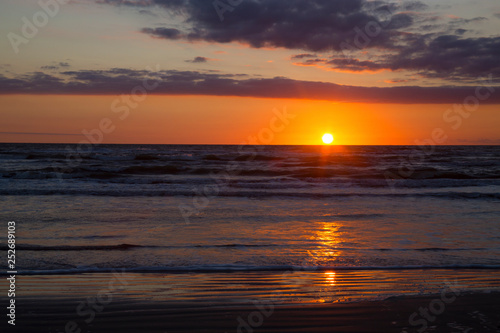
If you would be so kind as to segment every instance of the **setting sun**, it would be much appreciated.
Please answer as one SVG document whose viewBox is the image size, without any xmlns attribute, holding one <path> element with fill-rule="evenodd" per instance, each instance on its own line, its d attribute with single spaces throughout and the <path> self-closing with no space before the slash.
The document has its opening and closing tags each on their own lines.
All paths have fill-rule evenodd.
<svg viewBox="0 0 500 333">
<path fill-rule="evenodd" d="M 331 144 L 334 140 L 334 138 L 332 134 L 327 133 L 323 135 L 322 139 L 323 143 L 327 144 Z"/>
</svg>

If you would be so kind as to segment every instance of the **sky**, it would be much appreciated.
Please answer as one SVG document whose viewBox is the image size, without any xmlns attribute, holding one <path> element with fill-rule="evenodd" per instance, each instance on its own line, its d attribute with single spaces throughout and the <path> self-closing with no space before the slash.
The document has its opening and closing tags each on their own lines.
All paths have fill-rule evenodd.
<svg viewBox="0 0 500 333">
<path fill-rule="evenodd" d="M 323 133 L 332 133 L 338 145 L 500 144 L 500 3 L 496 0 L 382 0 L 5 0 L 0 2 L 0 142 L 196 144 L 320 144 Z"/>
</svg>

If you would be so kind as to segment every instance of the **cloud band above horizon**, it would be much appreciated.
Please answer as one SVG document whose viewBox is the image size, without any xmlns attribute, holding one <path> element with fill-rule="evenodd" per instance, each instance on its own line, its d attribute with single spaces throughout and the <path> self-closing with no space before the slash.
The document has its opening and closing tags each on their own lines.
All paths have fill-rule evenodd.
<svg viewBox="0 0 500 333">
<path fill-rule="evenodd" d="M 194 71 L 162 70 L 155 72 L 144 70 L 136 70 L 116 68 L 108 70 L 84 70 L 63 72 L 58 76 L 37 72 L 10 78 L 0 75 L 0 94 L 91 95 L 108 95 L 131 94 L 135 87 L 155 85 L 148 93 L 158 95 L 197 95 L 300 99 L 323 100 L 350 103 L 385 103 L 420 104 L 462 103 L 469 97 L 476 97 L 482 104 L 500 104 L 500 87 L 494 85 L 493 76 L 482 78 L 483 82 L 476 86 L 451 86 L 429 87 L 408 86 L 390 87 L 369 87 L 342 85 L 332 83 L 297 80 L 284 77 L 266 78 L 252 77 L 246 74 L 225 74 L 209 72 L 205 73 Z"/>
</svg>

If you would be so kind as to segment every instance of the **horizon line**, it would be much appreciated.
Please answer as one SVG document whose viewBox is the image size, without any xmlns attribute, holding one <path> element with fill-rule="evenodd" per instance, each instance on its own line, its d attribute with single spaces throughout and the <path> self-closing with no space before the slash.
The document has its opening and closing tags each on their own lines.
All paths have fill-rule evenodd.
<svg viewBox="0 0 500 333">
<path fill-rule="evenodd" d="M 416 147 L 427 146 L 429 145 L 406 144 L 344 144 L 340 145 L 332 144 L 272 144 L 266 145 L 234 144 L 199 143 L 195 144 L 185 143 L 178 144 L 166 143 L 107 143 L 93 144 L 89 142 L 88 144 L 95 146 L 108 145 L 151 145 L 178 146 L 267 146 L 271 147 L 276 146 L 310 146 L 333 147 L 358 146 L 414 146 Z M 41 144 L 64 145 L 78 145 L 82 143 L 64 143 L 42 142 L 0 142 L 0 144 Z M 436 144 L 432 146 L 444 146 L 442 147 L 451 146 L 500 146 L 500 143 L 494 143 L 488 144 L 484 143 L 480 144 Z"/>
</svg>

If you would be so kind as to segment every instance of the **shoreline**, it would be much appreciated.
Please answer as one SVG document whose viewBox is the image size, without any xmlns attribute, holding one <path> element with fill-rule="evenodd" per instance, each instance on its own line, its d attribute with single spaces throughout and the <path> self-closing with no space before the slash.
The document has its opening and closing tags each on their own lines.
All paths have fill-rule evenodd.
<svg viewBox="0 0 500 333">
<path fill-rule="evenodd" d="M 500 270 L 465 269 L 461 270 L 434 269 L 410 270 L 355 270 L 301 271 L 297 270 L 249 272 L 194 272 L 178 274 L 174 273 L 140 273 L 123 270 L 119 270 L 109 273 L 88 273 L 68 275 L 16 275 L 17 283 L 21 288 L 17 296 L 36 298 L 80 298 L 93 297 L 100 291 L 116 290 L 113 295 L 134 300 L 142 298 L 174 304 L 180 302 L 186 303 L 239 304 L 250 304 L 254 300 L 279 304 L 306 304 L 341 303 L 378 300 L 382 300 L 392 296 L 414 296 L 438 293 L 449 287 L 470 292 L 476 292 L 500 290 Z M 0 279 L 1 288 L 7 291 L 6 279 Z"/>
</svg>

